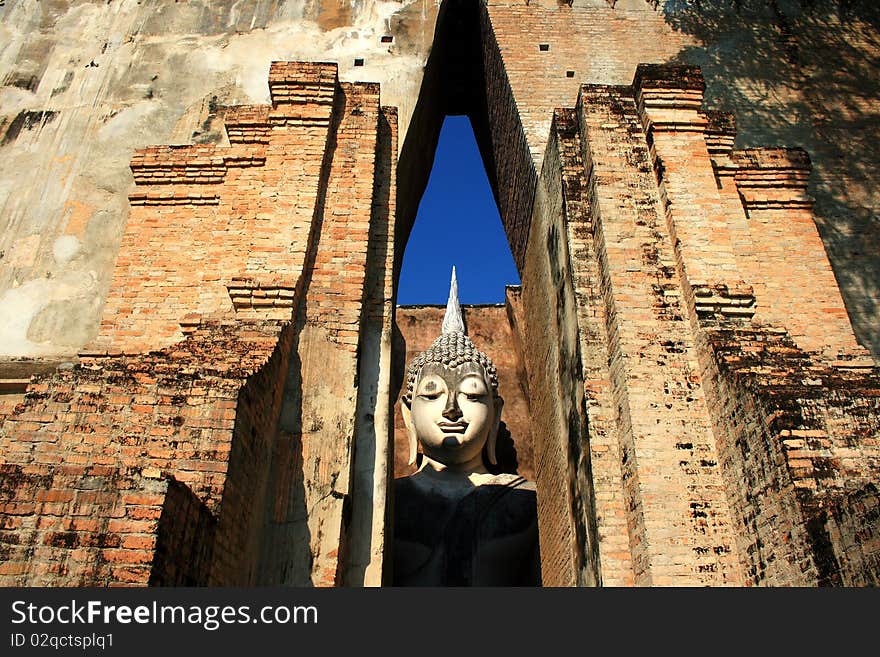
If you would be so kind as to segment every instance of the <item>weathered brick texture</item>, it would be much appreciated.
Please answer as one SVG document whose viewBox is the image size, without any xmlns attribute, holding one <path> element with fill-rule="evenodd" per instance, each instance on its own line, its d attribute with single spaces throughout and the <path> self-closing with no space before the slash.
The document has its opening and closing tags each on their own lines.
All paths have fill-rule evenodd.
<svg viewBox="0 0 880 657">
<path fill-rule="evenodd" d="M 877 585 L 880 544 L 876 541 L 880 527 L 877 511 L 878 445 L 877 438 L 880 382 L 878 368 L 859 360 L 827 361 L 799 349 L 789 335 L 778 329 L 754 327 L 747 329 L 712 329 L 708 336 L 713 359 L 705 374 L 717 402 L 715 418 L 725 482 L 739 528 L 740 555 L 750 583 L 776 585 Z"/>
<path fill-rule="evenodd" d="M 149 582 L 149 586 L 198 586 L 209 583 L 213 561 L 217 522 L 215 517 L 206 506 L 187 486 L 168 478 L 168 486 L 156 533 L 155 552 Z"/>
<path fill-rule="evenodd" d="M 576 583 L 592 574 L 603 584 L 865 585 L 877 579 L 877 369 L 855 340 L 815 227 L 804 185 L 810 162 L 802 151 L 779 149 L 733 150 L 735 127 L 726 116 L 703 112 L 700 70 L 684 67 L 640 66 L 632 86 L 582 85 L 576 110 L 556 110 L 536 198 L 523 280 L 526 346 L 533 420 L 551 431 L 536 435 L 535 451 L 545 583 Z M 553 431 L 553 416 L 575 418 L 581 394 L 586 401 L 587 429 L 581 458 L 561 438 L 577 436 L 576 423 Z M 575 320 L 580 349 L 567 348 L 566 328 Z"/>
<path fill-rule="evenodd" d="M 275 63 L 268 74 L 273 106 L 227 109 L 231 127 L 230 146 L 199 145 L 154 147 L 135 152 L 131 165 L 137 187 L 131 196 L 132 210 L 123 238 L 103 316 L 100 333 L 90 350 L 132 353 L 167 345 L 183 337 L 179 325 L 186 315 L 237 311 L 244 317 L 291 318 L 294 288 L 302 270 L 322 181 L 320 177 L 334 103 L 338 89 L 334 64 Z"/>
<path fill-rule="evenodd" d="M 33 380 L 23 400 L 1 418 L 3 545 L 11 551 L 1 582 L 12 584 L 248 585 L 279 582 L 324 585 L 341 583 L 345 549 L 364 551 L 381 566 L 383 547 L 371 548 L 372 532 L 349 535 L 358 354 L 365 298 L 378 325 L 363 329 L 390 335 L 392 312 L 393 159 L 396 130 L 396 112 L 380 109 L 378 85 L 337 83 L 335 64 L 273 63 L 269 78 L 273 106 L 226 108 L 231 146 L 154 147 L 136 153 L 131 163 L 138 189 L 132 194 L 132 218 L 123 241 L 99 339 L 77 367 Z M 278 550 L 285 540 L 300 542 L 305 535 L 305 561 L 296 561 L 303 552 Z M 389 368 L 370 374 L 388 392 Z"/>
<path fill-rule="evenodd" d="M 443 108 L 471 112 L 523 285 L 502 308 L 467 310 L 475 338 L 506 372 L 504 395 L 524 473 L 537 482 L 543 582 L 550 585 L 877 585 L 880 570 L 879 369 L 856 340 L 817 231 L 806 186 L 811 164 L 805 151 L 780 147 L 737 150 L 732 118 L 703 108 L 704 80 L 696 68 L 637 63 L 636 56 L 664 60 L 672 34 L 649 12 L 576 11 L 544 1 L 527 5 L 503 2 L 468 5 L 469 29 L 457 26 L 452 9 L 444 28 L 471 39 L 458 53 L 448 41 L 429 59 L 425 95 L 435 105 L 417 107 L 398 173 L 397 112 L 381 105 L 378 84 L 338 82 L 335 64 L 275 62 L 268 73 L 272 105 L 217 108 L 229 143 L 150 147 L 134 153 L 132 204 L 98 338 L 75 367 L 33 377 L 23 396 L 9 393 L 0 409 L 0 585 L 377 585 L 386 580 L 388 485 L 393 469 L 393 399 L 399 392 L 394 286 L 431 152 Z M 613 32 L 615 48 L 589 61 L 592 84 L 582 84 L 579 54 Z M 632 32 L 640 47 L 622 54 L 620 32 L 641 24 L 655 31 Z M 424 348 L 431 337 L 416 331 L 409 348 Z"/>
<path fill-rule="evenodd" d="M 3 464 L 0 468 L 0 550 L 3 558 L 0 564 L 0 581 L 5 586 L 25 585 L 42 586 L 72 585 L 93 586 L 146 584 L 150 574 L 158 520 L 167 488 L 167 481 L 143 479 L 138 473 L 127 476 L 108 466 L 45 465 L 29 464 L 23 465 Z"/>
<path fill-rule="evenodd" d="M 613 12 L 602 6 L 565 7 L 552 0 L 523 3 L 506 0 L 489 0 L 485 10 L 498 47 L 534 161 L 540 165 L 555 108 L 571 106 L 583 81 L 606 84 L 628 84 L 640 62 L 666 61 L 691 42 L 688 36 L 676 31 L 650 11 L 616 8 Z"/>
<path fill-rule="evenodd" d="M 321 169 L 321 180 L 302 283 L 303 303 L 296 311 L 293 324 L 296 335 L 293 354 L 288 368 L 273 483 L 273 504 L 268 514 L 261 582 L 327 586 L 342 584 L 345 576 L 345 550 L 351 550 L 351 514 L 358 385 L 358 348 L 364 319 L 365 287 L 375 283 L 366 279 L 375 194 L 390 194 L 376 179 L 376 170 L 383 158 L 376 153 L 380 144 L 391 145 L 390 139 L 379 140 L 381 111 L 378 85 L 358 83 L 340 85 Z M 373 275 L 385 281 L 384 259 Z"/>
<path fill-rule="evenodd" d="M 114 540 L 110 560 L 130 567 L 123 580 L 107 570 L 59 571 L 41 574 L 43 584 L 106 584 L 114 581 L 147 584 L 157 540 L 180 548 L 181 520 L 159 526 L 160 515 L 212 514 L 215 530 L 188 531 L 191 538 L 209 542 L 185 548 L 196 552 L 210 550 L 214 541 L 220 546 L 208 567 L 200 563 L 195 574 L 160 574 L 155 577 L 219 584 L 250 583 L 258 555 L 254 542 L 260 529 L 251 507 L 263 504 L 269 460 L 269 448 L 280 408 L 285 338 L 280 339 L 278 323 L 229 322 L 203 325 L 175 347 L 148 355 L 98 358 L 31 384 L 24 401 L 0 425 L 0 448 L 10 471 L 6 515 L 24 515 L 34 527 L 42 527 L 45 516 L 59 516 L 48 526 L 66 528 L 64 517 L 83 515 L 98 523 L 92 533 L 142 533 L 141 541 Z M 18 543 L 21 549 L 49 546 L 28 559 L 34 569 L 55 561 L 88 560 L 90 556 L 68 550 L 103 547 L 100 537 L 52 541 L 32 533 Z M 21 494 L 45 495 L 69 505 L 64 508 L 32 504 L 25 510 L 13 501 Z M 47 472 L 47 478 L 30 481 L 19 476 L 30 471 Z M 10 583 L 34 583 L 29 570 Z M 186 510 L 192 504 L 204 505 L 204 511 Z M 178 488 L 183 485 L 193 492 L 184 495 Z M 103 554 L 91 556 L 102 564 Z"/>
<path fill-rule="evenodd" d="M 642 130 L 631 91 L 616 87 L 584 87 L 579 108 L 585 167 L 592 172 L 587 191 L 594 224 L 594 239 L 601 270 L 613 395 L 618 412 L 619 446 L 627 505 L 635 583 L 653 584 L 692 583 L 739 583 L 730 555 L 732 542 L 727 504 L 721 491 L 717 461 L 702 390 L 693 372 L 694 348 L 687 321 L 666 284 L 675 282 L 670 270 L 672 237 L 667 231 L 649 161 L 649 144 Z"/>
<path fill-rule="evenodd" d="M 784 326 L 802 348 L 813 351 L 849 350 L 858 348 L 840 292 L 835 280 L 812 214 L 813 204 L 806 191 L 811 168 L 808 154 L 800 149 L 747 149 L 715 154 L 713 160 L 721 194 L 737 198 L 738 216 L 728 216 L 728 224 L 746 228 L 739 231 L 734 244 L 734 251 L 740 271 L 752 281 L 758 303 L 755 315 L 758 320 Z"/>
<path fill-rule="evenodd" d="M 589 471 L 588 437 L 578 339 L 574 275 L 570 269 L 563 200 L 563 162 L 553 137 L 546 158 L 531 220 L 530 240 L 523 272 L 522 315 L 523 352 L 528 376 L 534 432 L 533 447 L 538 498 L 539 529 L 542 559 L 542 577 L 545 585 L 597 584 L 599 580 L 598 563 L 594 555 L 598 548 Z"/>
</svg>

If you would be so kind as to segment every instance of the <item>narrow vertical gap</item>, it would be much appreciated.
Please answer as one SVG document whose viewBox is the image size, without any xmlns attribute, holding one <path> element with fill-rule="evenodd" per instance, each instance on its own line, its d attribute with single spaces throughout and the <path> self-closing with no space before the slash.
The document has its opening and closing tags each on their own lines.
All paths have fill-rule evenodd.
<svg viewBox="0 0 880 657">
<path fill-rule="evenodd" d="M 467 304 L 504 303 L 505 285 L 519 285 L 519 276 L 504 231 L 499 212 L 483 163 L 469 119 L 465 116 L 447 116 L 443 123 L 428 183 L 420 203 L 413 229 L 404 254 L 398 290 L 398 303 L 402 305 L 445 303 L 448 292 L 449 278 L 452 266 L 457 269 L 461 302 Z"/>
</svg>

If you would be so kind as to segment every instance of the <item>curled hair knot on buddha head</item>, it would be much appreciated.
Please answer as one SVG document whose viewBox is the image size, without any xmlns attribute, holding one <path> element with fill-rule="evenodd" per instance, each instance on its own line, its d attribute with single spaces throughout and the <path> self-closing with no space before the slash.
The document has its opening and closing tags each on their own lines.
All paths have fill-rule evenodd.
<svg viewBox="0 0 880 657">
<path fill-rule="evenodd" d="M 415 386 L 422 368 L 429 363 L 435 363 L 443 365 L 449 368 L 455 368 L 466 363 L 473 363 L 482 367 L 486 374 L 493 396 L 497 396 L 498 386 L 497 371 L 490 358 L 485 354 L 477 349 L 473 342 L 463 332 L 443 333 L 435 340 L 429 348 L 414 358 L 407 369 L 406 393 L 405 398 L 408 404 L 412 402 Z"/>
</svg>

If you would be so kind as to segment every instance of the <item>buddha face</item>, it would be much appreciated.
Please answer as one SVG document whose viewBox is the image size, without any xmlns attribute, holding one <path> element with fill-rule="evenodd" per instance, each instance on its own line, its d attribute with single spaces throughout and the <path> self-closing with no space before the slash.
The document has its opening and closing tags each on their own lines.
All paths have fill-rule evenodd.
<svg viewBox="0 0 880 657">
<path fill-rule="evenodd" d="M 411 444 L 411 460 L 415 457 L 414 439 L 421 443 L 424 454 L 433 460 L 451 468 L 483 467 L 481 453 L 484 446 L 489 443 L 489 460 L 494 463 L 494 441 L 499 425 L 502 400 L 493 394 L 484 369 L 477 363 L 467 362 L 453 368 L 437 363 L 427 363 L 420 373 L 413 391 L 411 407 L 403 409 Z"/>
</svg>

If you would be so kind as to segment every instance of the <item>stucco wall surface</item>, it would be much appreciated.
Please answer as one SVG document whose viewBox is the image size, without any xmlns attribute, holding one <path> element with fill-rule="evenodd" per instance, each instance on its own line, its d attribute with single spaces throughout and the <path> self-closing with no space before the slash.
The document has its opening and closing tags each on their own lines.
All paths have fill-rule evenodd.
<svg viewBox="0 0 880 657">
<path fill-rule="evenodd" d="M 419 94 L 441 4 L 436 0 L 294 0 L 225 1 L 117 0 L 6 0 L 0 13 L 0 358 L 70 358 L 96 336 L 122 234 L 129 215 L 128 195 L 134 187 L 129 163 L 133 150 L 155 144 L 226 143 L 220 115 L 224 105 L 268 103 L 267 72 L 271 60 L 338 61 L 340 80 L 381 82 L 382 105 L 398 107 L 402 146 Z M 815 217 L 858 339 L 876 355 L 880 352 L 878 232 L 878 89 L 875 72 L 880 54 L 880 9 L 872 2 L 814 3 L 806 11 L 794 0 L 701 1 L 575 0 L 569 4 L 548 0 L 476 0 L 490 28 L 536 173 L 540 168 L 554 107 L 573 107 L 580 83 L 629 84 L 638 63 L 666 61 L 701 65 L 706 81 L 706 107 L 736 114 L 738 147 L 785 145 L 805 148 L 814 164 L 808 191 L 816 200 Z M 504 166 L 505 144 L 495 144 L 495 168 Z M 490 122 L 500 110 L 488 107 Z"/>
<path fill-rule="evenodd" d="M 430 41 L 436 8 L 432 2 L 361 2 L 331 1 L 185 2 L 121 0 L 106 2 L 14 0 L 0 6 L 0 272 L 0 358 L 72 356 L 95 337 L 129 211 L 128 195 L 134 188 L 129 162 L 135 149 L 157 144 L 227 143 L 219 113 L 224 105 L 269 103 L 267 77 L 271 60 L 338 61 L 341 81 L 367 80 L 381 83 L 383 103 L 398 107 L 405 127 L 421 82 L 421 69 Z"/>
</svg>

